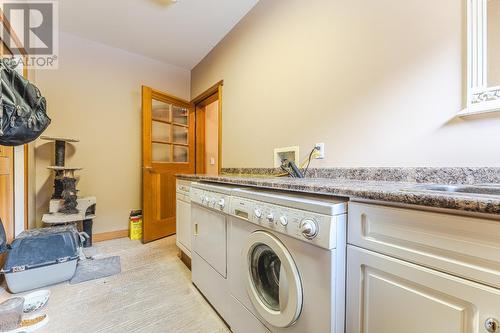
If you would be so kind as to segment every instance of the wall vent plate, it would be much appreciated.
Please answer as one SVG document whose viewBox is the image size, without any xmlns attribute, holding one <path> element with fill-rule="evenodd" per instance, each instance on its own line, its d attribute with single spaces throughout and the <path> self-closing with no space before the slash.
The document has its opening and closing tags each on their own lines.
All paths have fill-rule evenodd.
<svg viewBox="0 0 500 333">
<path fill-rule="evenodd" d="M 299 165 L 299 146 L 290 146 L 292 147 L 275 148 L 274 151 L 274 166 L 275 168 L 279 168 L 282 164 L 282 160 L 287 159 L 288 161 L 292 161 L 297 165 Z"/>
</svg>

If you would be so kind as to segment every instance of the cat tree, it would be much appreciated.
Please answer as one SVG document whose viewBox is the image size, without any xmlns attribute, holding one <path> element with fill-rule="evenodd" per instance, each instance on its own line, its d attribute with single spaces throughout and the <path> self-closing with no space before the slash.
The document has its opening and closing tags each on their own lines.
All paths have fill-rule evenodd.
<svg viewBox="0 0 500 333">
<path fill-rule="evenodd" d="M 66 149 L 66 143 L 76 143 L 80 140 L 57 137 L 52 137 L 42 136 L 41 139 L 55 142 L 55 165 L 47 168 L 55 172 L 54 179 L 54 192 L 50 201 L 49 208 L 49 213 L 43 215 L 42 222 L 46 225 L 55 225 L 76 224 L 79 230 L 89 235 L 84 243 L 84 247 L 88 247 L 92 245 L 92 226 L 95 215 L 96 197 L 86 197 L 78 198 L 77 193 L 75 172 L 83 169 L 79 167 L 69 167 L 65 165 Z"/>
</svg>

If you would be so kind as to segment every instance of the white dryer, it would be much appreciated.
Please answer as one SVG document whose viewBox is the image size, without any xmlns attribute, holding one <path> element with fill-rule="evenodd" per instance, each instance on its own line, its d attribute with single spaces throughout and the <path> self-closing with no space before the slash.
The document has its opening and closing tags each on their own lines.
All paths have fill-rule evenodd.
<svg viewBox="0 0 500 333">
<path fill-rule="evenodd" d="M 228 307 L 229 295 L 227 277 L 227 220 L 229 209 L 230 194 L 234 186 L 220 184 L 192 183 L 190 194 L 191 202 L 192 258 L 192 281 L 210 303 L 225 320 L 229 321 L 229 312 Z"/>
<path fill-rule="evenodd" d="M 346 200 L 337 200 L 319 196 L 303 195 L 253 189 L 237 189 L 232 192 L 228 236 L 228 275 L 230 295 L 229 305 L 232 331 L 236 333 L 277 332 L 285 332 L 344 333 L 345 316 L 346 214 Z"/>
</svg>

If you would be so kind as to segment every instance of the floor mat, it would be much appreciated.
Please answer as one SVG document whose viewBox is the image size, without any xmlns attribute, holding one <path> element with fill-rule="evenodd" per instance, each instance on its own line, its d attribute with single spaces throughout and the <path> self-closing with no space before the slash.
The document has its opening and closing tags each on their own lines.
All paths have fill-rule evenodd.
<svg viewBox="0 0 500 333">
<path fill-rule="evenodd" d="M 72 279 L 70 280 L 70 284 L 75 284 L 91 280 L 112 276 L 121 273 L 121 265 L 119 256 L 114 256 L 105 258 L 97 259 L 91 259 L 80 261 L 77 266 L 76 272 Z"/>
</svg>

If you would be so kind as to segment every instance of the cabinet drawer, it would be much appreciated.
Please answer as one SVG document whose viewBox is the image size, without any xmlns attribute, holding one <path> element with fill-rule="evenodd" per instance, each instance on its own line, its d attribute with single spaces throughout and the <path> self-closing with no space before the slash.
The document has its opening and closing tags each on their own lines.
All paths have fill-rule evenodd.
<svg viewBox="0 0 500 333">
<path fill-rule="evenodd" d="M 176 188 L 177 192 L 180 192 L 189 195 L 191 183 L 190 181 L 180 180 L 178 179 L 176 183 Z"/>
<path fill-rule="evenodd" d="M 183 201 L 187 203 L 190 203 L 190 196 L 179 192 L 177 192 L 176 195 L 177 200 Z"/>
<path fill-rule="evenodd" d="M 374 205 L 358 203 L 350 203 L 348 219 L 348 243 L 367 249 L 382 253 L 452 274 L 500 288 L 500 221 L 438 213 Z"/>
</svg>

